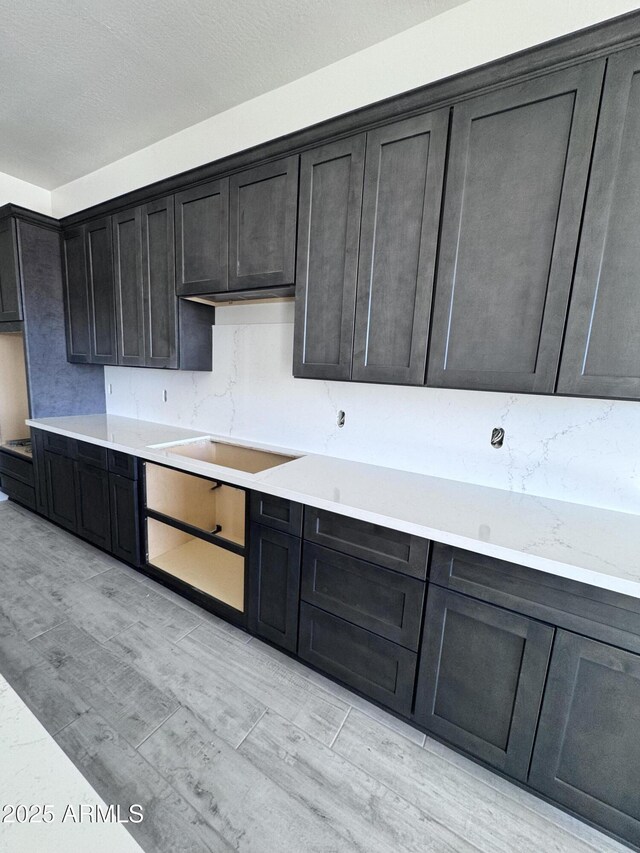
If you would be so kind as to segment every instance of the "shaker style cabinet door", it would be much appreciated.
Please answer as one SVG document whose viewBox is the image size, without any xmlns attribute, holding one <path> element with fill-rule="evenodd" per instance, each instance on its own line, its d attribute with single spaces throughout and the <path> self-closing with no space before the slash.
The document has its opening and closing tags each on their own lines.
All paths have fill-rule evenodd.
<svg viewBox="0 0 640 853">
<path fill-rule="evenodd" d="M 174 221 L 173 196 L 144 205 L 141 209 L 142 223 L 142 273 L 144 308 L 145 366 L 157 368 L 176 368 L 178 364 L 178 327 L 176 315 Z"/>
<path fill-rule="evenodd" d="M 228 290 L 228 238 L 229 204 L 229 179 L 225 178 L 179 192 L 175 197 L 177 296 L 186 296 L 224 292 Z"/>
<path fill-rule="evenodd" d="M 85 232 L 88 294 L 89 292 L 91 362 L 95 364 L 117 365 L 117 348 L 115 295 L 112 260 L 112 239 L 110 218 L 109 217 L 91 222 L 84 226 Z"/>
<path fill-rule="evenodd" d="M 22 317 L 22 304 L 20 283 L 16 225 L 14 220 L 9 218 L 0 224 L 0 322 L 20 321 Z"/>
<path fill-rule="evenodd" d="M 446 153 L 449 109 L 438 111 L 383 127 L 368 133 L 365 169 L 352 378 L 358 381 L 382 382 L 420 385 L 424 384 L 433 283 Z"/>
<path fill-rule="evenodd" d="M 640 288 L 638 284 L 638 270 L 640 266 L 640 146 L 640 51 L 636 48 L 618 54 L 609 59 L 583 228 L 557 389 L 558 393 L 621 398 L 640 398 L 640 342 L 637 319 L 640 314 Z"/>
<path fill-rule="evenodd" d="M 300 166 L 300 189 L 296 285 L 296 313 L 294 333 L 294 377 L 350 380 L 351 373 L 364 166 L 365 134 L 326 145 L 302 154 Z"/>
<path fill-rule="evenodd" d="M 65 314 L 67 353 L 67 361 L 74 363 L 91 363 L 91 336 L 84 228 L 80 227 L 65 231 L 63 239 L 63 252 L 65 299 Z"/>
<path fill-rule="evenodd" d="M 114 267 L 118 338 L 118 364 L 132 366 L 145 366 L 145 354 L 144 305 L 142 281 L 141 212 L 139 207 L 112 216 L 113 233 Z"/>
<path fill-rule="evenodd" d="M 564 631 L 559 631 L 555 643 L 529 778 L 532 787 L 591 821 L 619 835 L 637 848 L 640 844 L 640 656 Z"/>
<path fill-rule="evenodd" d="M 230 180 L 229 286 L 230 291 L 294 284 L 298 173 L 298 155 L 272 162 L 233 175 Z"/>
<path fill-rule="evenodd" d="M 81 537 L 106 550 L 111 550 L 111 535 L 109 493 L 109 476 L 107 471 L 83 462 L 75 462 L 75 485 L 77 524 L 75 532 Z"/>
<path fill-rule="evenodd" d="M 554 633 L 552 627 L 498 607 L 429 585 L 423 644 L 416 699 L 415 718 L 418 723 L 485 762 L 522 781 L 526 780 Z"/>
<path fill-rule="evenodd" d="M 431 386 L 518 392 L 550 393 L 554 390 L 603 77 L 604 61 L 598 60 L 471 99 L 454 107 L 427 382 Z"/>
</svg>

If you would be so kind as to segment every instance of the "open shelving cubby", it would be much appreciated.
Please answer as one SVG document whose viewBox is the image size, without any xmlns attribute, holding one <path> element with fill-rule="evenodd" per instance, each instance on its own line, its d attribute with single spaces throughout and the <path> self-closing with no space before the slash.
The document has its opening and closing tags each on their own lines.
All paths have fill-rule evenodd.
<svg viewBox="0 0 640 853">
<path fill-rule="evenodd" d="M 158 569 L 239 612 L 244 612 L 246 499 L 244 490 L 179 470 L 148 462 L 145 466 L 147 558 L 150 567 Z"/>
</svg>

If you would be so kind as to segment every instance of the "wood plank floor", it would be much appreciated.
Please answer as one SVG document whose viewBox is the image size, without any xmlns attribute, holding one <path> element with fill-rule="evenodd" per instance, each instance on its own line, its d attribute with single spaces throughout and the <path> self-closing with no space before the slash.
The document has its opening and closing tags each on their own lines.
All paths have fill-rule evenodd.
<svg viewBox="0 0 640 853">
<path fill-rule="evenodd" d="M 473 853 L 552 853 L 622 851 L 626 848 L 460 756 L 346 690 L 215 617 L 13 503 L 0 503 L 0 671 L 105 801 L 127 808 L 134 802 L 144 805 L 145 820 L 128 828 L 148 853 L 193 853 L 234 850 L 249 853 L 404 853 Z"/>
</svg>

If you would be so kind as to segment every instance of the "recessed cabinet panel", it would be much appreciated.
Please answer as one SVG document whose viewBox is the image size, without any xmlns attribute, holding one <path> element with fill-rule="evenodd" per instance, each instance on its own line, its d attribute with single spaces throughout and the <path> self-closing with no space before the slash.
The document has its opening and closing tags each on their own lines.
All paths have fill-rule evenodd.
<svg viewBox="0 0 640 853">
<path fill-rule="evenodd" d="M 305 152 L 301 160 L 296 287 L 296 315 L 294 351 L 294 375 L 299 377 L 333 379 L 350 379 L 353 344 L 358 254 L 360 230 L 364 168 L 365 134 Z"/>
<path fill-rule="evenodd" d="M 47 493 L 47 501 L 49 518 L 56 523 L 76 533 L 77 521 L 75 477 L 75 464 L 73 460 L 59 454 L 45 450 L 43 455 Z"/>
<path fill-rule="evenodd" d="M 140 531 L 139 527 L 138 486 L 137 482 L 122 476 L 110 474 L 109 478 L 110 498 L 111 533 L 111 552 L 117 557 L 135 566 L 139 566 L 141 562 Z"/>
<path fill-rule="evenodd" d="M 424 636 L 415 708 L 416 721 L 463 749 L 516 778 L 526 780 L 554 631 L 551 627 L 496 607 L 432 586 L 428 593 Z"/>
<path fill-rule="evenodd" d="M 68 361 L 76 363 L 89 363 L 91 359 L 91 338 L 89 312 L 89 298 L 87 282 L 86 255 L 84 229 L 81 227 L 65 232 L 63 243 L 64 274 L 66 307 L 65 315 Z"/>
<path fill-rule="evenodd" d="M 640 342 L 637 319 L 640 314 L 640 289 L 637 284 L 640 265 L 640 243 L 637 226 L 640 206 L 640 50 L 634 49 L 616 55 L 609 59 L 584 223 L 557 390 L 561 393 L 611 397 L 640 398 Z"/>
<path fill-rule="evenodd" d="M 354 380 L 408 384 L 424 384 L 431 304 L 445 161 L 449 110 L 442 110 L 384 127 L 367 134 L 367 146 L 358 277 L 355 340 L 352 375 Z"/>
<path fill-rule="evenodd" d="M 533 787 L 588 819 L 618 834 L 633 845 L 640 846 L 640 691 L 640 656 L 560 630 L 555 644 L 529 779 Z"/>
<path fill-rule="evenodd" d="M 228 290 L 228 230 L 229 208 L 229 180 L 225 178 L 178 193 L 175 197 L 176 235 L 176 262 L 177 274 L 176 291 L 178 295 L 187 295 L 216 293 Z"/>
<path fill-rule="evenodd" d="M 600 60 L 465 101 L 454 108 L 427 385 L 520 392 L 553 393 L 565 319 L 604 68 Z"/>
<path fill-rule="evenodd" d="M 231 176 L 230 183 L 229 285 L 229 290 L 238 290 L 294 284 L 294 276 L 297 198 L 298 183 L 298 155 L 267 164 Z"/>
<path fill-rule="evenodd" d="M 144 327 L 147 352 L 146 366 L 160 368 L 174 368 L 178 366 L 178 328 L 176 315 L 173 199 L 169 198 L 150 203 L 142 208 L 142 240 L 143 282 L 145 317 Z"/>
<path fill-rule="evenodd" d="M 0 224 L 0 322 L 7 322 L 18 321 L 22 319 L 22 301 L 21 297 L 17 245 L 16 225 L 14 219 L 9 219 Z"/>
<path fill-rule="evenodd" d="M 110 218 L 92 222 L 85 226 L 86 250 L 90 313 L 91 339 L 91 362 L 99 364 L 117 364 L 116 318 L 114 281 L 113 277 L 111 225 Z"/>
<path fill-rule="evenodd" d="M 82 462 L 76 462 L 75 467 L 75 490 L 77 506 L 77 534 L 83 538 L 106 550 L 111 550 L 111 534 L 109 492 L 109 476 L 107 471 Z"/>
<path fill-rule="evenodd" d="M 118 328 L 118 364 L 132 366 L 145 366 L 144 302 L 142 280 L 141 209 L 137 208 L 113 216 L 113 226 L 114 267 Z"/>
</svg>

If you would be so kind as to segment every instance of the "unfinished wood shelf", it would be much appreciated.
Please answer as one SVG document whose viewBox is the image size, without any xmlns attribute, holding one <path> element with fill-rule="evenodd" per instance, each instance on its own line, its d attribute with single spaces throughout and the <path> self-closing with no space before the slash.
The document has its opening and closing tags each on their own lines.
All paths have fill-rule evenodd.
<svg viewBox="0 0 640 853">
<path fill-rule="evenodd" d="M 245 492 L 241 489 L 226 485 L 219 485 L 215 482 L 181 471 L 146 462 L 146 504 L 148 509 L 189 525 L 210 534 L 220 525 L 219 537 L 241 546 L 245 545 Z"/>
<path fill-rule="evenodd" d="M 152 518 L 147 518 L 148 563 L 162 570 L 241 612 L 244 612 L 244 592 L 245 558 L 201 538 L 195 537 L 169 525 Z"/>
</svg>

